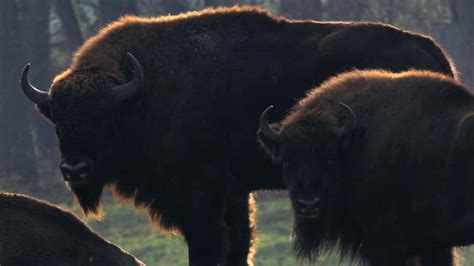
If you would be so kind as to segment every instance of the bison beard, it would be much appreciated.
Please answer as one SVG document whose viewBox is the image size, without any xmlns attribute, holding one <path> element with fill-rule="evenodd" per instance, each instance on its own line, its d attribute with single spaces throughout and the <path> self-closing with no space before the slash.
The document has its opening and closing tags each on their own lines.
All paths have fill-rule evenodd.
<svg viewBox="0 0 474 266">
<path fill-rule="evenodd" d="M 166 228 L 176 229 L 183 234 L 188 244 L 190 265 L 245 265 L 251 263 L 255 241 L 253 212 L 249 214 L 250 193 L 258 189 L 285 189 L 278 169 L 264 158 L 255 146 L 255 118 L 269 102 L 274 103 L 282 116 L 310 88 L 337 73 L 356 68 L 381 68 L 399 71 L 416 68 L 438 71 L 454 77 L 456 73 L 449 60 L 432 39 L 382 24 L 358 23 L 323 23 L 311 21 L 292 21 L 279 17 L 274 17 L 262 10 L 246 7 L 207 9 L 171 17 L 151 18 L 125 17 L 101 30 L 78 50 L 69 69 L 55 78 L 49 93 L 42 93 L 28 84 L 25 72 L 21 81 L 24 92 L 55 125 L 59 137 L 64 169 L 77 177 L 87 159 L 91 160 L 91 154 L 114 154 L 102 159 L 112 167 L 104 167 L 104 176 L 113 177 L 105 183 L 115 185 L 121 197 L 133 200 L 137 206 L 145 206 L 154 220 Z M 97 213 L 102 183 L 94 183 L 95 174 L 89 174 L 88 187 L 74 189 L 81 205 L 87 213 Z M 104 144 L 100 136 L 108 136 L 112 131 L 120 141 Z M 102 147 L 113 148 L 112 152 L 102 151 Z M 67 159 L 84 158 L 82 162 Z"/>
<path fill-rule="evenodd" d="M 102 217 L 101 211 L 100 200 L 102 195 L 103 189 L 103 185 L 99 184 L 90 184 L 80 187 L 76 187 L 69 185 L 70 189 L 72 190 L 75 195 L 77 201 L 82 209 L 86 215 L 92 215 L 98 217 Z"/>
</svg>

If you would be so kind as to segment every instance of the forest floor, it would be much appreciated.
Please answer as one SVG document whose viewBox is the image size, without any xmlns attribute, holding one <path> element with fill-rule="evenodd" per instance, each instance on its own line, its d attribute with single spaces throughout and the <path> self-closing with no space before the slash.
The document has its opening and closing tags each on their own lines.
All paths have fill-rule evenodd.
<svg viewBox="0 0 474 266">
<path fill-rule="evenodd" d="M 187 265 L 187 247 L 182 237 L 162 234 L 158 228 L 151 226 L 146 211 L 136 211 L 130 203 L 120 204 L 114 201 L 109 193 L 105 193 L 103 200 L 103 210 L 105 215 L 101 221 L 84 217 L 77 204 L 72 201 L 73 196 L 59 180 L 53 184 L 47 182 L 41 186 L 42 190 L 32 190 L 21 184 L 27 182 L 23 180 L 16 180 L 11 179 L 0 179 L 0 188 L 6 191 L 26 194 L 58 204 L 74 213 L 105 238 L 129 251 L 149 266 L 164 265 L 171 265 L 182 266 Z M 317 263 L 310 264 L 298 262 L 291 253 L 292 243 L 292 238 L 291 234 L 293 221 L 293 216 L 289 200 L 285 192 L 260 192 L 257 196 L 257 213 L 258 235 L 257 254 L 254 261 L 256 266 L 291 266 L 295 265 L 344 266 L 350 265 L 346 262 L 342 262 L 334 255 L 321 256 Z M 474 245 L 461 249 L 465 266 L 474 266 Z"/>
<path fill-rule="evenodd" d="M 105 213 L 102 221 L 84 218 L 76 204 L 70 208 L 64 206 L 80 216 L 95 230 L 107 239 L 119 245 L 139 258 L 148 265 L 152 266 L 159 265 L 187 265 L 187 249 L 184 240 L 178 236 L 160 234 L 159 229 L 151 227 L 145 211 L 135 211 L 130 203 L 121 205 L 113 202 L 110 196 L 105 196 L 103 209 Z M 273 266 L 313 265 L 326 266 L 345 266 L 350 264 L 338 260 L 335 256 L 331 254 L 321 257 L 317 263 L 311 264 L 297 261 L 291 253 L 292 238 L 291 234 L 293 219 L 289 200 L 284 192 L 280 193 L 260 193 L 257 197 L 258 214 L 257 218 L 259 239 L 257 249 L 257 254 L 254 261 L 256 266 L 264 265 Z M 461 248 L 464 259 L 464 266 L 474 265 L 474 245 L 472 248 Z"/>
</svg>

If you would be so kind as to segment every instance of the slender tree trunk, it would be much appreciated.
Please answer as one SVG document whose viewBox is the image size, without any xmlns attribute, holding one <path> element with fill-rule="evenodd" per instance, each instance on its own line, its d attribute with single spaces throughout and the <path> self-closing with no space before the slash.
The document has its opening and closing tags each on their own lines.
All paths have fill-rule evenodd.
<svg viewBox="0 0 474 266">
<path fill-rule="evenodd" d="M 48 90 L 52 78 L 50 58 L 50 34 L 49 27 L 51 4 L 52 0 L 44 0 L 40 1 L 24 1 L 22 13 L 22 33 L 25 46 L 24 48 L 27 61 L 31 63 L 30 80 L 39 88 L 43 90 Z M 35 158 L 35 166 L 40 177 L 51 177 L 57 167 L 58 154 L 54 129 L 38 112 L 34 111 L 29 113 L 30 134 L 32 139 L 33 154 Z M 31 103 L 28 109 L 33 110 L 33 104 Z"/>
<path fill-rule="evenodd" d="M 0 1 L 0 107 L 0 178 L 16 176 L 22 177 L 26 179 L 32 178 L 36 178 L 37 173 L 35 165 L 35 158 L 32 146 L 32 141 L 31 132 L 28 123 L 28 118 L 33 109 L 33 105 L 22 93 L 19 84 L 20 71 L 26 62 L 25 54 L 23 49 L 26 44 L 22 40 L 18 9 L 16 1 Z"/>
<path fill-rule="evenodd" d="M 68 50 L 68 54 L 74 52 L 83 42 L 83 37 L 79 25 L 78 20 L 74 11 L 74 8 L 70 0 L 56 0 L 55 3 L 56 10 L 61 22 L 65 37 L 65 45 Z"/>
<path fill-rule="evenodd" d="M 32 64 L 32 70 L 30 74 L 30 78 L 35 81 L 36 86 L 44 90 L 48 88 L 51 81 L 49 49 L 50 44 L 49 21 L 51 2 L 50 0 L 42 0 L 40 1 L 24 1 L 22 13 L 22 32 L 27 60 Z"/>
</svg>

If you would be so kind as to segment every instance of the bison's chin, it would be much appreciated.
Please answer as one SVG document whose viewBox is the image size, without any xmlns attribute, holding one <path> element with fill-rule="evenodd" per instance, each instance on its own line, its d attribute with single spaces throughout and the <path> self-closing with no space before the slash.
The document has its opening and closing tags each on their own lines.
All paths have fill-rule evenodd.
<svg viewBox="0 0 474 266">
<path fill-rule="evenodd" d="M 76 199 L 78 203 L 81 207 L 86 216 L 92 216 L 98 218 L 98 219 L 102 217 L 101 205 L 100 202 L 103 190 L 103 186 L 97 185 L 92 186 L 82 186 L 78 187 L 70 186 L 71 190 L 74 192 Z"/>
</svg>

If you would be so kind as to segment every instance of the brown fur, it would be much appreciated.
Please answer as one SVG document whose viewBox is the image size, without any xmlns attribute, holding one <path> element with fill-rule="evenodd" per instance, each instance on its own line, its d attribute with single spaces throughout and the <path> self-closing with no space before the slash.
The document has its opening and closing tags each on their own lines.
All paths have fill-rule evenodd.
<svg viewBox="0 0 474 266">
<path fill-rule="evenodd" d="M 90 70 L 112 75 L 120 83 L 126 82 L 120 63 L 116 58 L 123 58 L 124 53 L 133 50 L 138 38 L 140 40 L 152 39 L 157 42 L 166 36 L 155 35 L 150 39 L 149 32 L 150 28 L 154 28 L 158 25 L 171 29 L 178 26 L 182 23 L 188 23 L 194 20 L 214 20 L 220 17 L 241 16 L 252 16 L 257 20 L 266 20 L 284 24 L 290 24 L 306 26 L 310 26 L 313 24 L 319 24 L 331 31 L 332 26 L 339 28 L 342 24 L 348 27 L 357 26 L 364 26 L 376 28 L 380 27 L 390 31 L 399 32 L 407 35 L 407 37 L 417 38 L 420 42 L 434 58 L 442 58 L 447 56 L 440 47 L 433 46 L 434 40 L 427 35 L 417 34 L 389 25 L 380 23 L 349 22 L 337 21 L 320 23 L 322 22 L 299 20 L 289 20 L 285 18 L 272 15 L 267 11 L 258 7 L 242 6 L 228 7 L 210 8 L 199 11 L 193 11 L 177 15 L 148 18 L 144 18 L 133 16 L 125 16 L 118 20 L 101 29 L 98 34 L 87 40 L 74 55 L 72 64 L 66 71 L 61 74 L 56 76 L 53 83 L 63 79 L 76 71 L 81 71 Z M 324 37 L 324 42 L 320 44 L 321 53 L 325 50 L 333 50 L 332 40 L 337 38 L 344 34 L 343 32 L 336 32 Z M 451 72 L 456 79 L 458 74 L 453 63 L 449 59 L 443 62 L 443 72 Z M 316 38 L 320 37 L 315 35 Z"/>
<path fill-rule="evenodd" d="M 19 194 L 0 193 L 0 245 L 0 265 L 137 265 L 144 265 L 143 263 L 119 247 L 101 237 L 72 214 L 54 205 Z"/>
<path fill-rule="evenodd" d="M 300 257 L 312 259 L 337 245 L 341 248 L 341 257 L 364 262 L 369 265 L 403 265 L 413 254 L 418 254 L 422 265 L 455 265 L 457 258 L 450 246 L 473 244 L 474 240 L 470 218 L 474 213 L 474 199 L 469 189 L 474 185 L 474 95 L 458 81 L 440 74 L 424 71 L 413 71 L 395 73 L 379 70 L 347 72 L 332 78 L 308 93 L 276 127 L 280 132 L 280 138 L 274 143 L 259 132 L 261 142 L 273 158 L 277 158 L 285 164 L 285 175 L 294 207 L 296 200 L 316 196 L 322 197 L 320 218 L 314 219 L 296 217 L 295 230 L 296 237 L 295 250 Z M 348 105 L 354 110 L 357 118 L 356 127 L 348 138 L 338 139 L 336 132 L 339 123 L 348 115 L 339 105 L 339 101 Z M 335 163 L 328 165 L 328 158 L 334 158 Z"/>
</svg>

